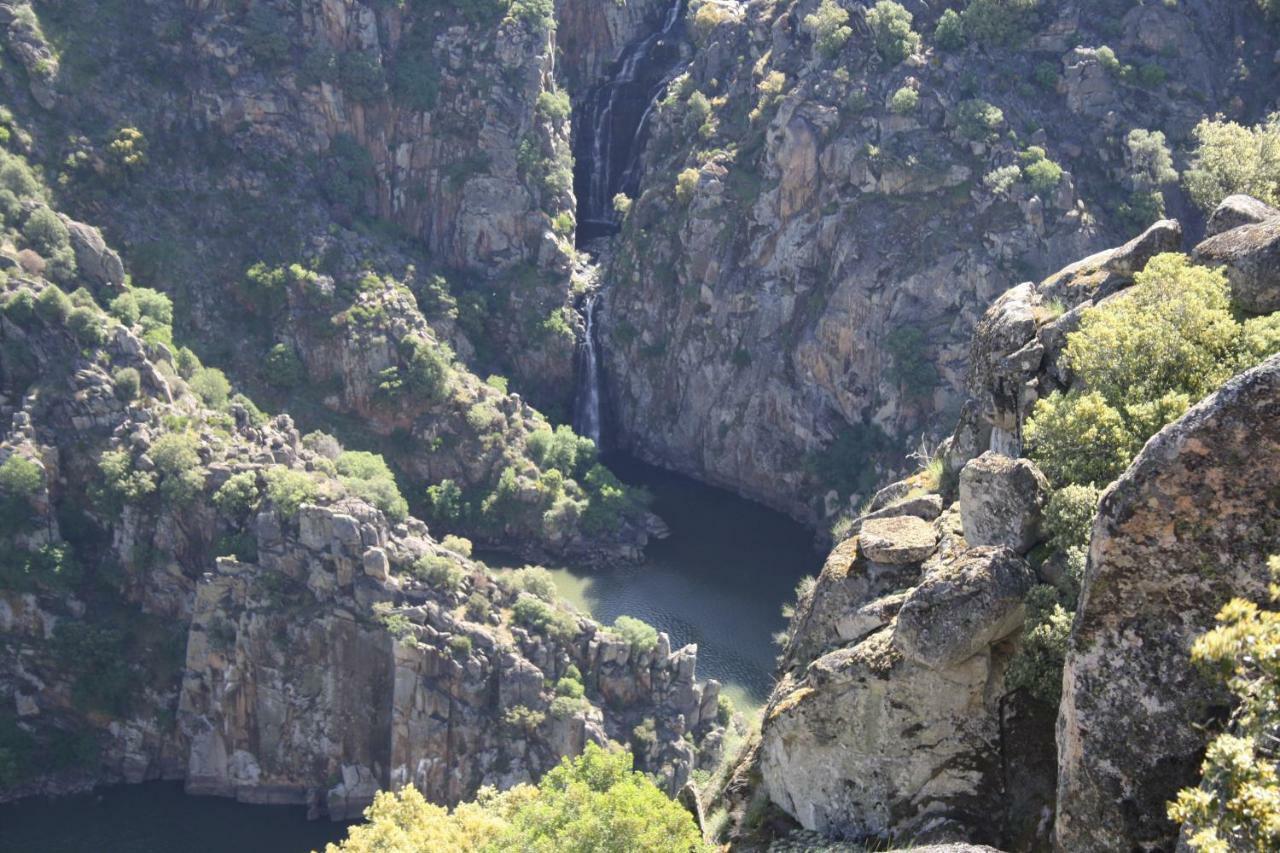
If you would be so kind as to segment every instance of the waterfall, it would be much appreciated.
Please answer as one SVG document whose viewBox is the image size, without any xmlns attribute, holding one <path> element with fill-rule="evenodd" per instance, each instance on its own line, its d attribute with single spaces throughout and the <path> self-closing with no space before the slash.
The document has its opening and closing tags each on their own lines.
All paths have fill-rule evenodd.
<svg viewBox="0 0 1280 853">
<path fill-rule="evenodd" d="M 659 29 L 627 46 L 614 65 L 615 71 L 606 79 L 591 89 L 575 113 L 575 190 L 578 201 L 577 217 L 579 244 L 618 232 L 619 223 L 612 199 L 622 191 L 632 195 L 638 191 L 640 157 L 650 118 L 678 57 L 678 46 L 674 37 L 682 26 L 687 0 L 672 0 Z"/>
<path fill-rule="evenodd" d="M 601 442 L 601 411 L 600 366 L 596 343 L 594 322 L 597 305 L 600 295 L 598 291 L 590 294 L 584 300 L 583 312 L 585 319 L 585 335 L 579 350 L 579 372 L 580 380 L 575 402 L 574 430 L 579 434 L 590 438 L 599 446 Z"/>
</svg>

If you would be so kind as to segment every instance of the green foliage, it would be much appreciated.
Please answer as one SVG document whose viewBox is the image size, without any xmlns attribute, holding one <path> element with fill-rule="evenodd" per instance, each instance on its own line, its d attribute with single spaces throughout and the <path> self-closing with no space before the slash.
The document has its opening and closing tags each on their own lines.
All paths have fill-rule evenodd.
<svg viewBox="0 0 1280 853">
<path fill-rule="evenodd" d="M 436 588 L 451 591 L 457 590 L 461 584 L 465 575 L 463 568 L 451 559 L 442 555 L 428 554 L 419 558 L 412 564 L 411 571 L 415 576 Z"/>
<path fill-rule="evenodd" d="M 611 471 L 599 464 L 595 464 L 587 472 L 581 481 L 588 494 L 588 505 L 582 516 L 583 529 L 590 533 L 617 531 L 628 514 L 640 508 L 644 504 L 645 496 L 625 486 Z"/>
<path fill-rule="evenodd" d="M 483 593 L 476 591 L 471 593 L 467 600 L 465 607 L 466 618 L 474 622 L 487 622 L 490 614 L 493 609 L 491 602 Z"/>
<path fill-rule="evenodd" d="M 453 656 L 464 659 L 468 657 L 472 650 L 472 641 L 469 636 L 459 634 L 450 638 L 448 645 Z"/>
<path fill-rule="evenodd" d="M 967 37 L 987 47 L 1007 46 L 1021 40 L 1033 26 L 1036 13 L 1040 6 L 1040 0 L 970 0 L 962 15 L 964 30 Z"/>
<path fill-rule="evenodd" d="M 546 568 L 534 566 L 526 567 L 510 572 L 505 578 L 509 586 L 514 590 L 531 594 L 548 603 L 554 603 L 557 597 L 557 589 L 552 575 Z"/>
<path fill-rule="evenodd" d="M 1169 819 L 1183 826 L 1186 844 L 1197 853 L 1226 853 L 1233 850 L 1273 850 L 1280 847 L 1280 783 L 1275 762 L 1274 739 L 1280 724 L 1280 612 L 1237 597 L 1223 607 L 1217 616 L 1217 627 L 1197 639 L 1192 649 L 1192 659 L 1226 686 L 1237 702 L 1230 731 L 1219 734 L 1210 743 L 1201 767 L 1202 779 L 1200 786 L 1183 789 L 1168 809 Z M 1269 563 L 1273 580 L 1270 595 L 1273 606 L 1280 597 L 1280 558 L 1273 557 Z"/>
<path fill-rule="evenodd" d="M 1180 416 L 1191 404 L 1219 387 L 1229 376 L 1257 361 L 1245 329 L 1232 315 L 1227 282 L 1222 272 L 1192 265 L 1184 255 L 1166 254 L 1153 258 L 1130 289 L 1085 313 L 1079 331 L 1069 336 L 1065 359 L 1077 378 L 1076 387 L 1065 395 L 1057 392 L 1037 402 L 1024 432 L 1029 453 L 1055 483 L 1106 484 L 1122 472 L 1142 444 L 1162 426 Z"/>
<path fill-rule="evenodd" d="M 341 484 L 350 493 L 367 500 L 383 512 L 392 523 L 402 522 L 408 515 L 408 505 L 397 486 L 394 475 L 382 456 L 364 451 L 343 451 L 335 461 Z"/>
<path fill-rule="evenodd" d="M 545 30 L 553 28 L 555 21 L 554 0 L 512 0 L 509 13 L 513 18 L 527 22 L 538 29 Z"/>
<path fill-rule="evenodd" d="M 231 390 L 231 385 L 225 374 L 220 369 L 209 367 L 201 367 L 195 371 L 188 381 L 192 391 L 200 398 L 203 403 L 213 409 L 220 411 L 226 410 Z"/>
<path fill-rule="evenodd" d="M 282 64 L 290 58 L 291 50 L 289 37 L 294 28 L 275 8 L 265 3 L 255 3 L 249 10 L 246 16 L 246 27 L 245 42 L 250 51 L 258 61 L 268 66 Z"/>
<path fill-rule="evenodd" d="M 1007 197 L 1022 178 L 1022 170 L 1019 166 L 1010 164 L 993 170 L 985 175 L 983 179 L 983 185 L 994 194 L 998 196 Z"/>
<path fill-rule="evenodd" d="M 221 512 L 232 518 L 242 518 L 258 505 L 262 495 L 257 483 L 257 476 L 252 472 L 243 472 L 231 476 L 218 490 L 213 497 L 214 503 Z"/>
<path fill-rule="evenodd" d="M 152 472 L 134 470 L 131 457 L 126 451 L 107 451 L 100 457 L 99 466 L 103 478 L 102 489 L 105 498 L 116 510 L 128 503 L 137 503 L 153 493 L 156 487 L 155 476 Z"/>
<path fill-rule="evenodd" d="M 330 203 L 358 211 L 364 207 L 366 197 L 374 188 L 376 180 L 372 156 L 350 134 L 339 134 L 332 140 L 328 154 L 317 168 L 317 175 L 322 192 Z"/>
<path fill-rule="evenodd" d="M 960 50 L 965 45 L 965 36 L 962 16 L 952 9 L 946 9 L 940 17 L 934 33 L 934 39 L 938 49 L 949 52 Z"/>
<path fill-rule="evenodd" d="M 141 376 L 137 369 L 130 367 L 123 367 L 113 372 L 113 385 L 115 394 L 118 399 L 127 402 L 136 399 L 141 389 Z"/>
<path fill-rule="evenodd" d="M 920 36 L 912 30 L 913 15 L 901 5 L 893 0 L 880 0 L 866 13 L 866 21 L 872 32 L 875 46 L 881 57 L 892 66 L 904 61 L 920 47 Z"/>
<path fill-rule="evenodd" d="M 106 329 L 103 316 L 96 308 L 80 306 L 73 308 L 67 319 L 67 327 L 81 344 L 92 347 L 101 346 L 106 340 Z"/>
<path fill-rule="evenodd" d="M 831 58 L 838 54 L 852 35 L 852 29 L 848 24 L 850 14 L 835 0 L 823 0 L 815 11 L 803 19 L 803 29 L 814 38 L 817 51 L 823 56 Z"/>
<path fill-rule="evenodd" d="M 964 138 L 981 141 L 988 141 L 994 138 L 1004 122 L 1004 114 L 1000 109 L 985 101 L 978 99 L 968 99 L 957 104 L 954 114 L 957 129 Z"/>
<path fill-rule="evenodd" d="M 908 86 L 904 86 L 895 91 L 889 102 L 889 107 L 892 112 L 899 115 L 905 115 L 915 112 L 919 103 L 919 96 L 916 90 Z"/>
<path fill-rule="evenodd" d="M 23 227 L 23 236 L 30 245 L 42 254 L 46 255 L 69 245 L 69 232 L 56 213 L 47 207 L 42 206 L 34 209 L 28 217 Z"/>
<path fill-rule="evenodd" d="M 455 523 L 461 520 L 466 513 L 466 504 L 461 487 L 454 481 L 450 479 L 444 479 L 441 483 L 428 487 L 426 495 L 432 517 L 440 522 L 449 523 Z"/>
<path fill-rule="evenodd" d="M 405 373 L 408 391 L 428 401 L 435 402 L 445 398 L 452 369 L 452 353 L 447 347 L 415 335 L 410 335 L 401 340 L 400 349 L 405 362 Z"/>
<path fill-rule="evenodd" d="M 539 112 L 544 116 L 554 121 L 563 122 L 569 119 L 571 111 L 571 101 L 566 91 L 544 91 L 539 94 L 536 105 Z"/>
<path fill-rule="evenodd" d="M 1093 521 L 1096 514 L 1100 493 L 1094 486 L 1073 484 L 1054 491 L 1045 509 L 1044 522 L 1045 531 L 1049 534 L 1048 544 L 1056 550 L 1064 552 L 1073 548 L 1087 548 L 1090 540 Z"/>
<path fill-rule="evenodd" d="M 1183 177 L 1187 190 L 1196 204 L 1206 211 L 1211 211 L 1227 196 L 1239 193 L 1248 194 L 1270 205 L 1280 205 L 1280 113 L 1274 113 L 1264 122 L 1251 128 L 1221 120 L 1202 120 L 1194 130 L 1196 145 L 1191 162 Z"/>
<path fill-rule="evenodd" d="M 632 771 L 632 755 L 619 747 L 602 748 L 591 742 L 580 757 L 565 760 L 545 776 L 537 788 L 522 785 L 502 793 L 483 791 L 476 802 L 461 804 L 452 811 L 428 803 L 412 785 L 397 793 L 380 793 L 366 813 L 367 823 L 353 827 L 342 845 L 330 845 L 326 853 L 415 853 L 428 850 L 455 853 L 498 853 L 505 850 L 601 853 L 625 850 L 629 853 L 710 853 L 688 811 L 667 797 L 643 774 Z M 532 731 L 541 723 L 542 714 L 513 708 L 504 722 L 521 732 Z"/>
<path fill-rule="evenodd" d="M 631 645 L 633 651 L 644 652 L 649 652 L 656 648 L 659 639 L 657 630 L 642 620 L 629 616 L 618 616 L 613 625 L 613 630 L 617 633 Z"/>
<path fill-rule="evenodd" d="M 267 356 L 265 362 L 266 378 L 271 384 L 279 387 L 288 388 L 296 387 L 302 383 L 305 378 L 305 368 L 292 346 L 284 343 L 280 343 L 272 347 Z"/>
<path fill-rule="evenodd" d="M 179 505 L 188 504 L 203 490 L 205 476 L 197 449 L 197 438 L 191 433 L 170 432 L 160 436 L 152 445 L 148 452 L 160 477 L 160 495 L 166 502 Z"/>
<path fill-rule="evenodd" d="M 1061 180 L 1063 171 L 1061 167 L 1048 158 L 1043 148 L 1036 146 L 1031 146 L 1019 156 L 1023 163 L 1022 170 L 1023 174 L 1033 192 L 1042 196 L 1050 192 L 1057 187 Z"/>
<path fill-rule="evenodd" d="M 60 620 L 54 630 L 53 647 L 62 670 L 73 678 L 72 697 L 77 707 L 86 711 L 95 711 L 121 717 L 127 714 L 135 697 L 139 694 L 136 678 L 130 667 L 123 634 L 116 629 L 70 620 Z"/>
<path fill-rule="evenodd" d="M 562 641 L 571 639 L 577 630 L 576 620 L 568 614 L 558 610 L 546 601 L 528 593 L 520 593 L 513 607 L 513 618 L 518 625 Z"/>
<path fill-rule="evenodd" d="M 1034 698 L 1052 707 L 1057 707 L 1061 695 L 1062 675 L 1072 618 L 1070 613 L 1059 603 L 1057 590 L 1051 586 L 1040 585 L 1033 588 L 1027 597 L 1027 614 L 1020 646 L 1010 663 L 1006 678 L 1007 687 L 1014 690 L 1025 690 Z"/>
<path fill-rule="evenodd" d="M 385 92 L 386 84 L 385 76 L 377 51 L 348 51 L 338 55 L 338 79 L 346 95 L 359 102 L 369 102 L 379 97 Z"/>
<path fill-rule="evenodd" d="M 3 313 L 6 318 L 20 327 L 26 326 L 36 314 L 36 298 L 32 291 L 25 286 L 10 294 L 3 304 Z"/>
<path fill-rule="evenodd" d="M 48 285 L 35 297 L 35 310 L 37 315 L 50 324 L 64 324 L 74 307 L 69 298 L 61 289 L 52 285 Z"/>
<path fill-rule="evenodd" d="M 263 475 L 265 481 L 267 498 L 271 501 L 283 516 L 287 518 L 296 515 L 302 504 L 315 502 L 318 492 L 317 483 L 308 473 L 279 466 L 272 466 L 265 471 Z"/>
<path fill-rule="evenodd" d="M 151 289 L 131 286 L 123 293 L 113 299 L 109 306 L 109 313 L 126 326 L 141 328 L 145 340 L 169 344 L 172 342 L 173 305 L 171 300 L 166 294 Z"/>
<path fill-rule="evenodd" d="M 558 470 L 567 478 L 577 478 L 596 462 L 597 450 L 593 440 L 577 435 L 568 425 L 560 425 L 553 431 L 549 428 L 541 428 L 529 434 L 526 445 L 530 458 L 544 470 Z"/>
<path fill-rule="evenodd" d="M 1130 174 L 1129 180 L 1133 189 L 1140 192 L 1158 191 L 1160 187 L 1177 181 L 1178 173 L 1174 168 L 1171 154 L 1163 132 L 1141 129 L 1133 129 L 1126 138 L 1127 160 Z"/>
<path fill-rule="evenodd" d="M 0 463 L 0 534 L 9 535 L 25 527 L 33 512 L 31 501 L 39 494 L 43 486 L 43 472 L 38 464 L 15 453 Z"/>
<path fill-rule="evenodd" d="M 928 344 L 927 337 L 921 328 L 914 326 L 903 326 L 894 329 L 886 336 L 885 349 L 891 357 L 891 363 L 886 369 L 886 375 L 901 387 L 907 396 L 916 399 L 927 399 L 932 393 L 938 382 L 937 371 L 928 356 Z"/>
<path fill-rule="evenodd" d="M 696 192 L 700 177 L 700 170 L 690 167 L 681 171 L 677 177 L 675 193 L 678 201 L 682 204 L 689 204 Z"/>
</svg>

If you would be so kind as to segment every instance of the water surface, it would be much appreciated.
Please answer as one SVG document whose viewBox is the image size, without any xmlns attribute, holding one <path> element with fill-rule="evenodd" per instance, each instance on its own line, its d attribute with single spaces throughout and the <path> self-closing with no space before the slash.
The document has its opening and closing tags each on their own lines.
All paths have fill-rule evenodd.
<svg viewBox="0 0 1280 853">
<path fill-rule="evenodd" d="M 675 647 L 694 642 L 699 646 L 698 677 L 720 680 L 739 708 L 750 710 L 762 705 L 772 686 L 777 649 L 771 637 L 786 626 L 780 606 L 793 600 L 796 583 L 804 574 L 816 574 L 822 565 L 810 533 L 791 519 L 720 489 L 625 458 L 608 458 L 609 467 L 625 482 L 646 487 L 654 496 L 653 510 L 669 524 L 671 537 L 650 544 L 643 564 L 599 573 L 565 566 L 550 567 L 563 596 L 600 621 L 610 623 L 620 615 L 633 615 L 668 633 Z"/>
<path fill-rule="evenodd" d="M 31 798 L 0 806 L 0 853 L 218 853 L 307 853 L 345 837 L 346 825 L 323 821 L 307 821 L 305 807 L 247 805 L 222 798 L 185 796 L 180 783 L 156 782 L 105 788 L 89 793 L 57 798 Z"/>
</svg>

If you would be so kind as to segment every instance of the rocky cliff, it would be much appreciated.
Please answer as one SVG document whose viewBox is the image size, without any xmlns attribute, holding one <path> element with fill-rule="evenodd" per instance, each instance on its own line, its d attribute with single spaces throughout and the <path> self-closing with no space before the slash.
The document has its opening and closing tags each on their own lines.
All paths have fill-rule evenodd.
<svg viewBox="0 0 1280 853">
<path fill-rule="evenodd" d="M 868 457 L 881 459 L 881 476 L 897 469 L 916 438 L 952 421 L 964 400 L 969 337 L 991 301 L 1021 279 L 1041 276 L 1159 217 L 1132 213 L 1130 130 L 1161 130 L 1177 150 L 1208 104 L 1254 121 L 1268 108 L 1274 44 L 1254 2 L 1143 4 L 1076 2 L 1025 4 L 1032 12 L 1002 11 L 1002 33 L 974 33 L 958 44 L 934 32 L 949 4 L 906 4 L 919 39 L 896 53 L 863 4 L 805 2 L 704 2 L 690 13 L 694 55 L 663 99 L 644 158 L 644 181 L 619 237 L 606 252 L 602 330 L 613 416 L 625 446 L 644 457 L 691 473 L 816 522 L 869 496 L 878 478 L 872 465 L 850 476 L 837 473 Z M 828 6 L 828 41 L 821 41 L 819 6 Z M 1248 83 L 1228 69 L 1249 67 Z M 1171 190 L 1170 205 L 1186 207 Z"/>
</svg>

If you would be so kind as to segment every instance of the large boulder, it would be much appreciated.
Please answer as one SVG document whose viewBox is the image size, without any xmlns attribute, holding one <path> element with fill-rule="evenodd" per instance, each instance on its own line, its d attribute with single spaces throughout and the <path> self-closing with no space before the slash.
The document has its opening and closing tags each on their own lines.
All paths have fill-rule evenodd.
<svg viewBox="0 0 1280 853">
<path fill-rule="evenodd" d="M 901 515 L 892 517 L 869 519 L 862 524 L 859 537 L 859 546 L 864 555 L 872 561 L 893 565 L 902 565 L 918 563 L 929 557 L 936 547 L 937 535 L 932 524 L 914 515 Z"/>
<path fill-rule="evenodd" d="M 1206 237 L 1213 237 L 1243 225 L 1262 222 L 1280 216 L 1280 211 L 1248 195 L 1238 194 L 1225 198 L 1213 212 L 1206 226 Z"/>
<path fill-rule="evenodd" d="M 965 539 L 972 546 L 1005 546 L 1022 555 L 1030 550 L 1040 538 L 1041 517 L 1049 494 L 1049 483 L 1035 464 L 1026 458 L 1016 459 L 989 451 L 970 461 L 962 470 L 959 479 L 961 515 Z"/>
<path fill-rule="evenodd" d="M 1193 668 L 1189 652 L 1193 640 L 1212 626 L 1216 612 L 1234 596 L 1259 598 L 1267 593 L 1266 557 L 1280 548 L 1280 355 L 1234 379 L 1151 439 L 1127 472 L 1104 494 L 1095 523 L 1079 607 L 1069 644 L 1058 724 L 1059 775 L 1056 835 L 1062 850 L 1085 851 L 1173 848 L 1179 830 L 1165 818 L 1165 806 L 1180 788 L 1196 783 L 1208 730 L 1202 725 L 1220 716 L 1228 698 Z"/>
<path fill-rule="evenodd" d="M 1010 636 L 1021 628 L 1025 616 L 1024 599 L 1036 578 L 1026 562 L 1007 548 L 981 547 L 963 551 L 953 558 L 931 567 L 922 583 L 908 594 L 899 611 L 893 637 L 894 646 L 908 658 L 935 669 L 954 667 L 976 654 L 984 653 L 991 644 Z"/>
<path fill-rule="evenodd" d="M 1231 285 L 1232 297 L 1239 307 L 1251 313 L 1264 314 L 1280 310 L 1280 218 L 1272 218 L 1262 222 L 1246 224 L 1209 238 L 1198 245 L 1194 253 L 1196 258 L 1203 263 L 1222 266 Z"/>
<path fill-rule="evenodd" d="M 123 287 L 125 271 L 120 256 L 112 249 L 108 247 L 99 229 L 92 226 L 62 217 L 67 229 L 79 272 L 96 286 L 111 292 L 117 292 Z"/>
</svg>

